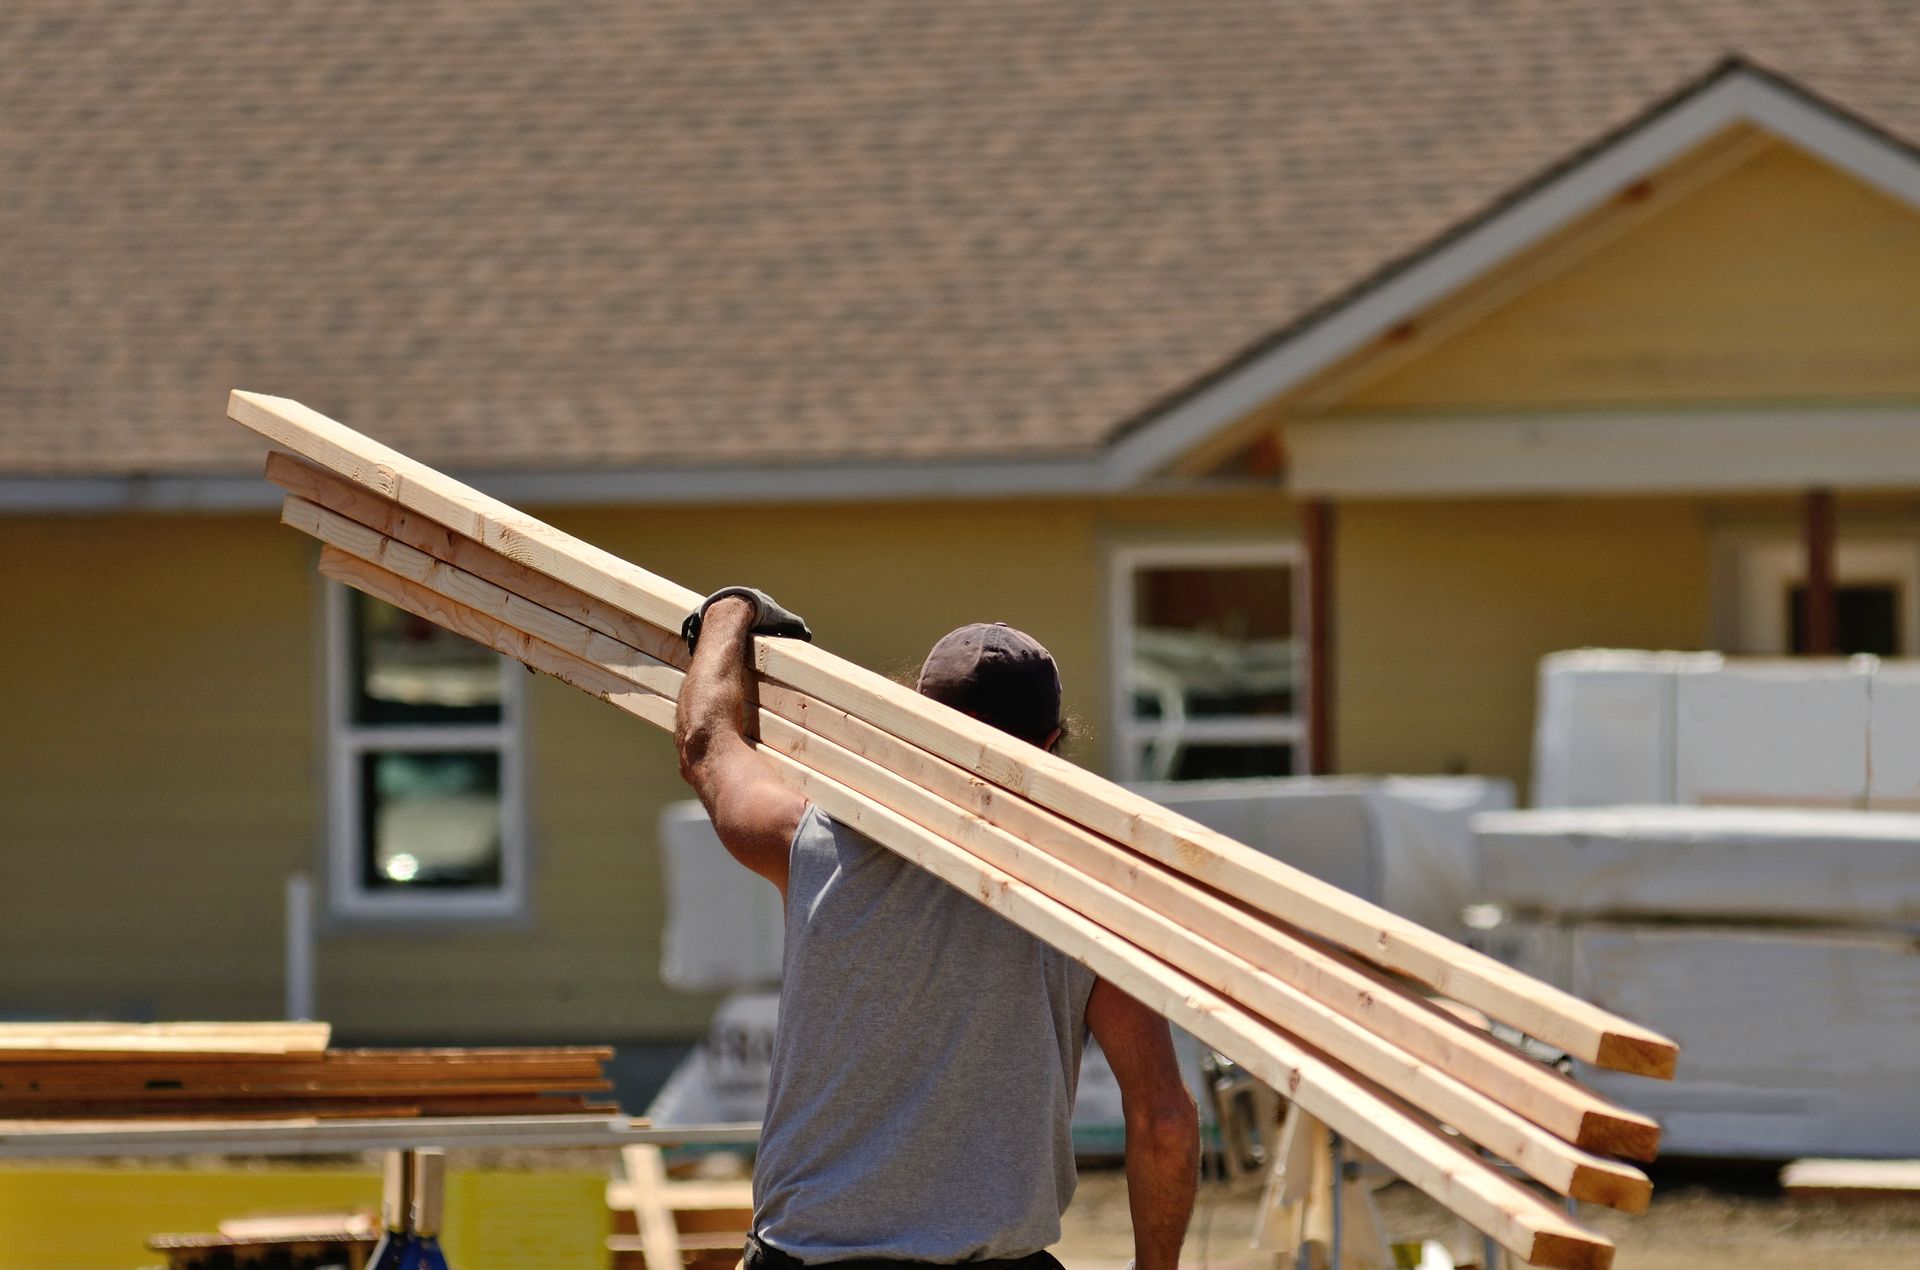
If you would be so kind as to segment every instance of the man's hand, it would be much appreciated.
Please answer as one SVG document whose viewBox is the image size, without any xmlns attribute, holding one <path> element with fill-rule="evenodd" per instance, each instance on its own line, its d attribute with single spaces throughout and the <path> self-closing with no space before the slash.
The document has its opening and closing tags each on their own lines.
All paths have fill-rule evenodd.
<svg viewBox="0 0 1920 1270">
<path fill-rule="evenodd" d="M 1175 1270 L 1197 1191 L 1199 1142 L 1197 1107 L 1179 1072 L 1169 1027 L 1163 1018 L 1105 981 L 1098 981 L 1089 1000 L 1086 1015 L 1089 1029 L 1105 1054 L 1120 1087 L 1125 1128 L 1125 1161 L 1130 1209 L 1134 1231 L 1136 1270 Z"/>
<path fill-rule="evenodd" d="M 791 843 L 809 803 L 782 783 L 769 762 L 754 750 L 745 732 L 746 712 L 752 686 L 748 650 L 760 613 L 751 596 L 716 593 L 687 622 L 700 637 L 677 702 L 676 739 L 682 776 L 700 797 L 723 845 L 742 864 L 771 881 L 785 896 Z"/>
<path fill-rule="evenodd" d="M 706 614 L 716 603 L 733 597 L 743 600 L 754 607 L 749 634 L 796 638 L 810 643 L 813 635 L 803 619 L 778 604 L 765 591 L 743 586 L 729 586 L 716 591 L 706 599 L 700 607 L 688 615 L 682 625 L 682 633 L 690 651 L 696 651 Z"/>
</svg>

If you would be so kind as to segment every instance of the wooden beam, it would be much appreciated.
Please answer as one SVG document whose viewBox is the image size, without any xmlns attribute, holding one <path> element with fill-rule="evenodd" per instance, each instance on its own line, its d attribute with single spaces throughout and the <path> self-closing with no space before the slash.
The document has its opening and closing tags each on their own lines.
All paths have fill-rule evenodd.
<svg viewBox="0 0 1920 1270">
<path fill-rule="evenodd" d="M 1580 1149 L 1435 1066 L 1423 1062 L 1307 993 L 1194 933 L 1208 924 L 1184 925 L 925 789 L 910 779 L 763 708 L 757 718 L 759 741 L 953 843 L 1155 955 L 1379 1082 L 1564 1195 L 1642 1212 L 1652 1192 L 1644 1173 Z M 333 547 L 592 663 L 634 686 L 677 698 L 683 674 L 605 635 L 312 503 L 291 497 L 282 518 Z M 1363 996 L 1395 990 L 1375 982 Z"/>
<path fill-rule="evenodd" d="M 1309 771 L 1315 775 L 1331 775 L 1336 771 L 1334 613 L 1335 510 L 1331 499 L 1312 499 L 1301 510 L 1307 576 L 1306 643 Z"/>
<path fill-rule="evenodd" d="M 1598 1066 L 1670 1078 L 1677 1049 L 1669 1039 L 1540 982 L 1179 815 L 812 645 L 788 640 L 757 639 L 754 656 L 759 673 L 827 702 L 1214 887 L 1443 992 Z M 701 597 L 532 519 L 299 404 L 283 399 L 235 391 L 228 411 L 234 419 L 376 493 L 655 626 L 672 629 Z"/>
<path fill-rule="evenodd" d="M 667 1179 L 661 1147 L 641 1144 L 623 1148 L 622 1157 L 629 1184 L 628 1193 L 648 1270 L 680 1270 L 682 1263 L 679 1234 L 666 1200 Z"/>
<path fill-rule="evenodd" d="M 1801 608 L 1803 646 L 1799 651 L 1810 656 L 1833 656 L 1837 651 L 1837 636 L 1834 495 L 1830 489 L 1816 488 L 1805 493 L 1804 538 L 1806 579 Z"/>
<path fill-rule="evenodd" d="M 1525 1148 L 1531 1130 L 1503 1124 L 1489 1102 L 1511 1109 L 1576 1146 L 1646 1159 L 1657 1150 L 1658 1125 L 1644 1116 L 1624 1110 L 1406 992 L 1342 954 L 1264 922 L 1164 868 L 1018 798 L 994 791 L 951 764 L 847 715 L 776 684 L 760 686 L 761 737 L 805 762 L 808 739 L 780 727 L 782 721 L 802 726 L 844 750 L 862 769 L 852 785 L 929 828 L 975 834 L 957 840 L 977 849 L 983 836 L 995 862 L 1070 904 L 1078 875 L 1117 893 L 1135 907 L 1118 919 L 1131 924 L 1160 922 L 1172 927 L 1144 945 L 1382 1081 L 1398 1080 L 1393 1066 L 1414 1057 L 1432 1063 L 1443 1086 L 1434 1112 L 1504 1156 L 1528 1154 L 1553 1170 L 1540 1180 L 1583 1199 L 1629 1207 L 1645 1203 L 1645 1177 L 1579 1156 L 1561 1157 L 1553 1145 Z M 529 603 L 509 590 L 517 565 L 496 556 L 489 569 L 503 586 L 381 535 L 373 528 L 297 498 L 289 499 L 282 519 L 328 543 L 564 649 L 647 689 L 676 696 L 679 678 L 650 663 L 646 655 L 685 661 L 680 639 L 654 629 L 637 632 L 650 646 L 640 651 L 593 628 L 597 605 L 583 596 L 571 606 L 586 622 Z M 1380 1037 L 1389 1043 L 1373 1068 L 1353 1056 L 1350 1046 L 1372 1047 Z M 1232 985 L 1255 974 L 1253 996 Z M 1051 858 L 1022 864 L 1033 847 Z M 956 809 L 979 819 L 954 821 Z M 1212 967 L 1212 974 L 1197 969 L 1193 957 Z M 1317 1017 L 1330 1008 L 1340 1021 Z M 1209 937 L 1194 948 L 1195 931 Z"/>
<path fill-rule="evenodd" d="M 274 1054 L 325 1050 L 331 1031 L 327 1023 L 283 1022 L 243 1023 L 189 1022 L 139 1024 L 82 1022 L 78 1023 L 0 1023 L 0 1051 L 73 1051 Z"/>
<path fill-rule="evenodd" d="M 1336 1061 L 1290 1038 L 1202 985 L 1021 881 L 846 786 L 764 745 L 760 749 L 782 779 L 835 819 L 888 847 L 1089 966 L 1102 978 L 1238 1060 L 1255 1074 L 1372 1153 L 1378 1160 L 1534 1265 L 1605 1269 L 1612 1261 L 1612 1245 L 1411 1115 L 1393 1097 Z M 507 654 L 663 728 L 673 727 L 675 704 L 569 652 L 334 547 L 324 547 L 321 572 Z"/>
</svg>

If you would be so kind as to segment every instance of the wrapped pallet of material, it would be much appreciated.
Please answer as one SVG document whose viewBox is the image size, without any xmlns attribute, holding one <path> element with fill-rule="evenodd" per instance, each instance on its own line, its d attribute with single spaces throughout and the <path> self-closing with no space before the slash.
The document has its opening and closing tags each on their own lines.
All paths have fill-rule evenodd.
<svg viewBox="0 0 1920 1270">
<path fill-rule="evenodd" d="M 669 988 L 691 992 L 753 988 L 779 984 L 782 974 L 784 921 L 778 892 L 747 874 L 723 848 L 702 806 L 696 800 L 671 804 L 661 813 L 658 838 L 666 887 L 667 915 L 662 934 L 661 979 Z"/>
<path fill-rule="evenodd" d="M 1571 917 L 1637 916 L 1719 921 L 1768 919 L 1920 928 L 1920 815 L 1846 811 L 1677 806 L 1503 811 L 1476 816 L 1481 899 L 1516 912 Z"/>
<path fill-rule="evenodd" d="M 1874 671 L 1870 692 L 1868 753 L 1869 762 L 1868 807 L 1875 810 L 1920 812 L 1920 661 L 1882 659 Z"/>
<path fill-rule="evenodd" d="M 1860 808 L 1867 806 L 1869 711 L 1876 658 L 1859 657 L 1842 661 L 1745 661 L 1728 663 L 1711 673 L 1682 675 L 1677 681 L 1675 801 L 1679 803 Z"/>
<path fill-rule="evenodd" d="M 1474 897 L 1478 873 L 1471 822 L 1477 814 L 1513 807 L 1513 789 L 1507 782 L 1474 777 L 1299 778 L 1139 784 L 1133 788 L 1159 803 L 1306 872 L 1436 930 L 1458 932 L 1462 910 Z"/>
<path fill-rule="evenodd" d="M 1724 664 L 1720 654 L 1583 649 L 1549 655 L 1540 662 L 1534 749 L 1532 804 L 1539 808 L 1671 803 L 1675 800 L 1675 742 L 1677 685 L 1683 677 L 1712 673 Z"/>
<path fill-rule="evenodd" d="M 1582 1082 L 1662 1121 L 1668 1153 L 1765 1158 L 1814 1156 L 1911 1157 L 1920 1137 L 1920 1013 L 1920 950 L 1908 936 L 1842 930 L 1723 927 L 1617 926 L 1587 923 L 1572 927 L 1571 989 L 1592 1001 L 1648 1020 L 1676 1038 L 1687 1056 L 1674 1082 L 1655 1086 L 1581 1066 Z"/>
</svg>

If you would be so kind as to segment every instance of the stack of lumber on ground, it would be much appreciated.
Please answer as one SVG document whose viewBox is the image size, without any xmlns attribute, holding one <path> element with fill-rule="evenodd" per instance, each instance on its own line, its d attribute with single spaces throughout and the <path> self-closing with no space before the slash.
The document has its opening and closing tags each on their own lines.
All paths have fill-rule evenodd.
<svg viewBox="0 0 1920 1270">
<path fill-rule="evenodd" d="M 1651 1158 L 1659 1136 L 1654 1122 L 1605 1101 L 1455 1018 L 1400 982 L 1408 979 L 1598 1066 L 1670 1078 L 1676 1053 L 1670 1040 L 1543 984 L 807 643 L 756 639 L 756 741 L 781 778 L 833 816 L 989 905 L 1236 1061 L 1533 1265 L 1606 1267 L 1613 1245 L 1481 1156 L 1491 1153 L 1557 1193 L 1636 1211 L 1649 1199 L 1646 1175 L 1615 1157 Z M 234 392 L 229 415 L 288 452 L 269 455 L 267 476 L 288 491 L 282 520 L 322 541 L 321 572 L 471 638 L 659 726 L 670 728 L 687 658 L 676 629 L 701 596 L 572 538 L 291 400 Z"/>
<path fill-rule="evenodd" d="M 327 1050 L 325 1024 L 0 1026 L 0 1119 L 132 1118 L 269 1119 L 292 1115 L 331 1118 L 576 1114 L 617 1108 L 588 1102 L 587 1095 L 610 1088 L 601 1066 L 612 1054 L 605 1048 Z"/>
<path fill-rule="evenodd" d="M 640 1144 L 622 1149 L 626 1178 L 608 1182 L 607 1201 L 615 1231 L 606 1241 L 613 1270 L 648 1270 L 658 1265 L 691 1267 L 695 1270 L 730 1270 L 739 1263 L 752 1220 L 751 1183 L 745 1180 L 669 1180 L 659 1147 Z"/>
</svg>

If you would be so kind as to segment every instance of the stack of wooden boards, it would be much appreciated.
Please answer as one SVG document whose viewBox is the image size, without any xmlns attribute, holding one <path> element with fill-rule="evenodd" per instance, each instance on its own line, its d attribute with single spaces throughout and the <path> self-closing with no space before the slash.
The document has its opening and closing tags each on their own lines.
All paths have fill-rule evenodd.
<svg viewBox="0 0 1920 1270">
<path fill-rule="evenodd" d="M 831 815 L 978 898 L 1236 1061 L 1531 1264 L 1593 1268 L 1611 1264 L 1612 1244 L 1479 1154 L 1486 1151 L 1559 1193 L 1635 1211 L 1648 1202 L 1646 1175 L 1615 1157 L 1651 1158 L 1659 1135 L 1652 1121 L 1603 1100 L 1444 1011 L 1393 976 L 1405 977 L 1598 1066 L 1670 1078 L 1676 1049 L 1668 1039 L 1541 983 L 806 643 L 759 638 L 752 653 L 758 678 L 757 743 L 780 777 Z M 701 596 L 570 537 L 291 400 L 235 391 L 229 415 L 289 452 L 269 455 L 266 475 L 289 492 L 282 520 L 322 541 L 321 572 L 482 643 L 661 727 L 671 728 L 687 656 L 676 630 Z"/>
<path fill-rule="evenodd" d="M 340 1119 L 440 1116 L 513 1116 L 616 1112 L 617 1106 L 588 1102 L 588 1095 L 611 1088 L 601 1068 L 612 1052 L 605 1048 L 329 1050 L 327 1024 L 187 1024 L 0 1025 L 0 1119 L 134 1118 L 260 1120 L 293 1116 Z"/>
<path fill-rule="evenodd" d="M 738 1264 L 752 1223 L 751 1183 L 744 1179 L 669 1180 L 660 1147 L 636 1144 L 622 1149 L 625 1177 L 608 1182 L 607 1201 L 615 1232 L 606 1239 L 612 1270 L 653 1270 L 661 1265 L 673 1270 L 731 1270 Z"/>
</svg>

